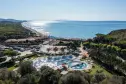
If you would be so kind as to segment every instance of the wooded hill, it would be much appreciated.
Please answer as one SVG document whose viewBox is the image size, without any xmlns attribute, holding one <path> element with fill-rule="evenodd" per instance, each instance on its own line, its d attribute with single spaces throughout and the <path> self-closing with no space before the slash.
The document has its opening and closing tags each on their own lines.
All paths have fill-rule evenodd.
<svg viewBox="0 0 126 84">
<path fill-rule="evenodd" d="M 113 73 L 115 73 L 119 75 L 125 75 L 126 77 L 126 29 L 123 29 L 119 30 L 115 30 L 106 35 L 104 34 L 96 34 L 96 37 L 92 39 L 88 39 L 85 43 L 84 41 L 84 46 L 90 50 L 92 50 L 89 53 L 91 58 L 92 57 L 95 61 L 96 61 L 103 66 L 108 70 Z"/>
<path fill-rule="evenodd" d="M 110 35 L 112 37 L 117 39 L 118 40 L 126 40 L 126 29 L 119 29 L 121 30 L 116 30 L 112 31 L 107 35 Z"/>
<path fill-rule="evenodd" d="M 23 38 L 34 35 L 32 32 L 26 29 L 21 26 L 21 22 L 15 22 L 5 21 L 1 21 L 0 24 L 0 40 L 1 42 L 7 39 L 12 39 Z"/>
</svg>

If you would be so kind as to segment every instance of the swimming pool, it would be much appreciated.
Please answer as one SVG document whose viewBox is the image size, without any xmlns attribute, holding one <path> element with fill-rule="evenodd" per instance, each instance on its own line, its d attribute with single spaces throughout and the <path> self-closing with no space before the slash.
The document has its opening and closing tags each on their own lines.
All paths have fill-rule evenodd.
<svg viewBox="0 0 126 84">
<path fill-rule="evenodd" d="M 70 68 L 72 68 L 74 70 L 82 70 L 86 68 L 87 67 L 87 63 L 76 61 L 72 61 L 74 62 L 69 63 Z"/>
<path fill-rule="evenodd" d="M 52 62 L 53 66 L 54 67 L 58 67 L 63 65 L 67 65 L 69 69 L 70 68 L 74 70 L 82 70 L 86 68 L 87 67 L 87 63 L 86 63 L 79 61 L 73 61 L 77 58 L 73 56 L 57 56 L 53 57 L 49 56 L 45 58 L 40 58 L 35 60 L 34 62 L 33 60 L 33 66 L 38 67 L 40 67 L 44 65 L 45 62 L 47 66 L 48 63 L 50 68 L 50 65 Z"/>
</svg>

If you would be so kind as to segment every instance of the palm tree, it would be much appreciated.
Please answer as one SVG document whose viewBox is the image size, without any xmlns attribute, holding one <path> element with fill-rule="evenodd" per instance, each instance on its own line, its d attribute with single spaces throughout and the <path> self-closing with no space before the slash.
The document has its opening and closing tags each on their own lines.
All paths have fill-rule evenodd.
<svg viewBox="0 0 126 84">
<path fill-rule="evenodd" d="M 51 49 L 52 48 L 47 48 L 48 54 L 49 52 Z"/>
<path fill-rule="evenodd" d="M 55 55 L 58 50 L 57 46 L 56 48 L 55 46 L 53 49 L 55 53 Z"/>
<path fill-rule="evenodd" d="M 63 47 L 60 49 L 62 52 L 63 54 L 65 51 L 65 47 Z"/>
</svg>

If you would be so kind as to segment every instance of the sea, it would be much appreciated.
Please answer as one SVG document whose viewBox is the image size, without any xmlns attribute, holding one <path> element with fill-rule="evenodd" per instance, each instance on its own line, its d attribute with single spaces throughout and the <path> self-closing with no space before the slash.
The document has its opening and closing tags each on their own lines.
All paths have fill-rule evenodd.
<svg viewBox="0 0 126 84">
<path fill-rule="evenodd" d="M 94 36 L 98 33 L 107 34 L 114 30 L 122 29 L 126 29 L 126 21 L 54 21 L 56 22 L 50 21 L 52 22 L 40 22 L 36 23 L 39 24 L 43 23 L 40 28 L 42 28 L 44 31 L 49 32 L 50 36 L 60 37 L 65 38 L 80 38 L 84 39 L 96 37 Z"/>
</svg>

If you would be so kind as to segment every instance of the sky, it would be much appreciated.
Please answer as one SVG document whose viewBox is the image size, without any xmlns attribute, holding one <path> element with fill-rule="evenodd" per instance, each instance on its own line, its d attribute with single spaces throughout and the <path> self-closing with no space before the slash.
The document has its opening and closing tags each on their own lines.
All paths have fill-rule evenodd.
<svg viewBox="0 0 126 84">
<path fill-rule="evenodd" d="M 0 0 L 0 18 L 8 18 L 22 20 L 77 20 L 92 21 L 115 20 L 126 20 L 126 0 Z"/>
</svg>

